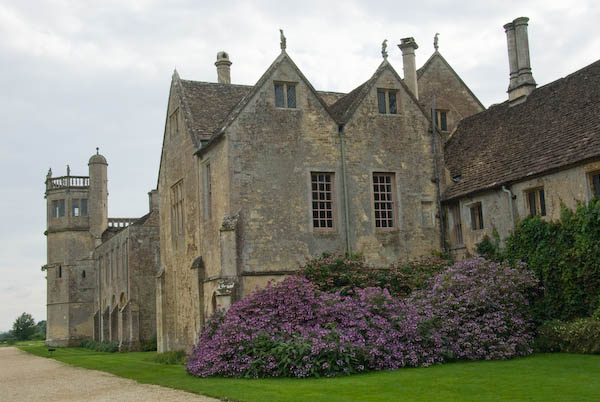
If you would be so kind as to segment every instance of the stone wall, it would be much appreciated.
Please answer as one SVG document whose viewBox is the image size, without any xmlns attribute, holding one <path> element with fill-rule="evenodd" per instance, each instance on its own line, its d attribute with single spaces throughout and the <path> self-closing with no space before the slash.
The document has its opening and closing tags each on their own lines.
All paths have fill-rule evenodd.
<svg viewBox="0 0 600 402">
<path fill-rule="evenodd" d="M 529 212 L 526 195 L 526 190 L 543 187 L 545 197 L 546 215 L 543 219 L 550 220 L 560 220 L 561 204 L 571 209 L 576 208 L 578 202 L 586 202 L 593 198 L 588 173 L 600 170 L 600 162 L 590 162 L 550 173 L 516 183 L 506 187 L 514 193 L 515 199 L 511 202 L 514 213 L 515 223 L 528 216 Z M 460 206 L 464 245 L 458 245 L 450 229 L 448 237 L 448 242 L 455 254 L 461 256 L 476 253 L 476 246 L 486 234 L 491 237 L 495 228 L 502 240 L 512 232 L 510 207 L 508 194 L 498 189 L 475 194 L 469 197 L 463 197 L 456 201 Z M 482 204 L 484 229 L 472 230 L 471 222 L 470 207 L 477 202 Z M 448 210 L 448 203 L 446 203 L 446 212 L 449 217 L 449 229 L 453 228 L 452 215 Z"/>
</svg>

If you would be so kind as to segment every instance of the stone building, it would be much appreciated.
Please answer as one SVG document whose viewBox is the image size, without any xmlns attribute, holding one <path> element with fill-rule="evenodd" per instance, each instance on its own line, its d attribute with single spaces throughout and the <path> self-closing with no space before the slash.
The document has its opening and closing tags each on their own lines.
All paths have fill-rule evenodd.
<svg viewBox="0 0 600 402">
<path fill-rule="evenodd" d="M 140 219 L 120 218 L 108 218 L 107 162 L 105 158 L 97 153 L 89 159 L 89 176 L 72 176 L 68 167 L 66 176 L 54 177 L 49 170 L 46 180 L 47 220 L 47 262 L 45 266 L 47 277 L 47 344 L 54 346 L 75 346 L 85 339 L 91 339 L 118 342 L 121 350 L 137 350 L 143 341 L 151 339 L 156 334 L 155 303 L 155 278 L 160 261 L 159 244 L 159 230 L 158 195 L 156 190 L 150 192 L 150 212 Z"/>
<path fill-rule="evenodd" d="M 561 204 L 572 209 L 580 202 L 586 202 L 594 197 L 600 198 L 600 75 L 600 60 L 558 80 L 537 88 L 531 72 L 527 28 L 528 18 L 521 17 L 504 26 L 507 37 L 510 72 L 508 94 L 510 99 L 483 112 L 461 120 L 455 132 L 445 145 L 446 168 L 452 180 L 442 196 L 448 222 L 448 244 L 458 257 L 475 253 L 476 245 L 486 235 L 492 237 L 496 232 L 502 239 L 509 235 L 519 220 L 529 215 L 537 214 L 548 220 L 560 219 Z"/>
<path fill-rule="evenodd" d="M 188 348 L 193 344 L 206 318 L 219 306 L 225 307 L 271 280 L 282 280 L 308 258 L 332 251 L 362 253 L 370 264 L 382 265 L 427 255 L 441 247 L 437 177 L 443 178 L 441 148 L 443 138 L 437 132 L 432 136 L 428 96 L 441 87 L 438 118 L 444 125 L 444 135 L 449 135 L 457 120 L 481 111 L 483 107 L 437 50 L 420 70 L 416 70 L 414 38 L 404 38 L 399 46 L 403 54 L 403 80 L 388 60 L 386 44 L 382 48 L 383 61 L 367 81 L 347 94 L 317 91 L 288 54 L 282 35 L 281 52 L 254 86 L 231 85 L 229 55 L 221 51 L 217 56 L 218 84 L 183 80 L 175 71 L 171 83 L 158 183 L 160 197 L 161 245 L 161 271 L 157 278 L 157 326 L 159 351 Z M 419 87 L 424 89 L 426 97 L 420 96 Z"/>
</svg>

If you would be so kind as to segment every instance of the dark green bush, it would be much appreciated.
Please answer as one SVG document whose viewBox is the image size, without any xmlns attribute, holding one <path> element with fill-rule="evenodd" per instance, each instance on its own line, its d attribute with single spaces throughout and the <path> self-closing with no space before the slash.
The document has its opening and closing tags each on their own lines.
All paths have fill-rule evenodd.
<svg viewBox="0 0 600 402">
<path fill-rule="evenodd" d="M 174 350 L 176 351 L 171 351 L 163 353 L 158 353 L 152 360 L 158 363 L 168 365 L 181 365 L 185 364 L 186 360 L 186 355 L 185 351 L 181 350 Z"/>
<path fill-rule="evenodd" d="M 411 262 L 394 264 L 387 268 L 374 268 L 367 265 L 360 255 L 346 256 L 325 253 L 320 257 L 310 260 L 301 268 L 300 275 L 305 277 L 322 291 L 327 292 L 340 291 L 343 295 L 355 288 L 380 287 L 389 289 L 391 294 L 399 296 L 407 296 L 414 290 L 423 288 L 427 280 L 452 263 L 450 258 L 442 255 L 434 256 Z"/>
<path fill-rule="evenodd" d="M 560 221 L 548 222 L 538 217 L 529 217 L 521 221 L 512 235 L 505 239 L 506 248 L 502 251 L 499 246 L 499 239 L 484 238 L 477 246 L 478 252 L 487 258 L 498 260 L 506 259 L 513 263 L 523 261 L 535 272 L 543 287 L 543 296 L 533 304 L 537 323 L 555 319 L 567 321 L 583 317 L 588 317 L 600 310 L 600 201 L 594 199 L 587 204 L 580 204 L 575 211 L 563 208 Z"/>
<path fill-rule="evenodd" d="M 157 349 L 157 337 L 155 334 L 152 338 L 141 343 L 141 351 L 145 352 L 152 351 L 156 351 Z"/>
<path fill-rule="evenodd" d="M 104 352 L 113 353 L 119 351 L 119 347 L 118 343 L 105 341 L 100 342 L 92 340 L 85 340 L 81 342 L 80 347 L 100 352 Z"/>
<path fill-rule="evenodd" d="M 564 322 L 557 320 L 549 321 L 538 327 L 534 349 L 539 352 L 564 352 L 573 353 L 600 354 L 600 320 L 592 318 L 585 318 L 576 320 L 569 322 Z"/>
</svg>

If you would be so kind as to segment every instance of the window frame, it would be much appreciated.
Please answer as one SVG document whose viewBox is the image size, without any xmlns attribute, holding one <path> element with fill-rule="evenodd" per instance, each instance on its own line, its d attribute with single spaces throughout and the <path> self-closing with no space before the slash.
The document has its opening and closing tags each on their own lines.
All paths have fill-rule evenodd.
<svg viewBox="0 0 600 402">
<path fill-rule="evenodd" d="M 171 237 L 174 247 L 177 248 L 182 245 L 185 237 L 184 207 L 184 198 L 183 178 L 171 185 L 170 191 L 171 201 L 170 205 L 171 227 Z"/>
<path fill-rule="evenodd" d="M 281 109 L 298 109 L 297 98 L 297 82 L 278 81 L 274 81 L 274 104 L 276 108 Z M 282 86 L 282 99 L 283 103 L 280 105 L 278 105 L 277 94 L 277 86 Z M 289 107 L 289 92 L 290 94 L 289 88 L 293 87 L 293 93 L 294 105 Z"/>
<path fill-rule="evenodd" d="M 173 138 L 178 136 L 180 132 L 179 121 L 179 107 L 176 107 L 174 111 L 169 115 L 169 134 L 171 138 Z"/>
<path fill-rule="evenodd" d="M 449 111 L 444 109 L 435 109 L 436 119 L 436 126 L 440 131 L 444 132 L 448 132 L 448 115 Z M 442 126 L 442 112 L 444 115 L 445 128 L 443 127 Z"/>
<path fill-rule="evenodd" d="M 377 88 L 377 95 L 378 113 L 381 115 L 398 115 L 398 109 L 399 111 L 398 102 L 398 90 L 391 88 Z M 385 113 L 381 112 L 382 108 L 380 94 L 384 94 L 385 108 Z M 393 94 L 395 103 L 394 104 L 395 107 L 393 111 L 391 110 L 390 94 Z"/>
<path fill-rule="evenodd" d="M 528 216 L 534 216 L 539 215 L 543 217 L 547 215 L 547 207 L 545 201 L 546 196 L 545 195 L 544 186 L 537 186 L 539 187 L 530 188 L 524 191 L 524 195 Z M 531 199 L 532 194 L 534 198 L 534 205 L 532 210 Z"/>
<path fill-rule="evenodd" d="M 313 231 L 318 232 L 337 232 L 337 221 L 336 216 L 337 212 L 335 184 L 335 172 L 329 171 L 310 171 L 310 190 L 311 194 L 310 198 L 311 202 L 311 226 Z M 318 180 L 320 175 L 329 177 L 329 182 L 325 181 L 323 183 L 325 187 L 328 183 L 330 186 L 330 191 L 325 190 L 320 191 L 319 187 L 320 181 Z M 331 227 L 323 226 L 315 226 L 315 219 L 320 222 L 322 220 L 326 221 L 331 219 Z M 331 218 L 326 217 L 322 218 L 320 217 L 315 218 L 315 211 L 320 215 L 321 210 L 322 211 L 331 213 Z M 330 208 L 320 208 L 320 206 L 315 210 L 315 203 L 319 204 L 322 203 L 330 203 Z M 321 201 L 319 197 L 321 193 L 330 194 L 330 200 L 325 199 Z M 313 176 L 317 176 L 317 181 L 315 181 Z M 315 183 L 317 186 L 316 192 L 314 187 Z M 317 194 L 317 199 L 315 200 L 315 194 Z"/>
<path fill-rule="evenodd" d="M 395 172 L 375 171 L 371 173 L 371 192 L 373 225 L 376 232 L 386 232 L 398 230 L 399 221 L 398 204 L 396 188 L 396 176 Z M 382 202 L 381 198 L 376 201 L 376 195 L 384 194 L 383 192 L 374 190 L 376 185 L 381 185 L 382 183 L 378 180 L 377 184 L 375 178 L 377 177 L 389 177 L 390 179 L 391 191 L 384 191 L 391 196 L 391 208 L 384 208 L 386 209 L 377 208 L 376 204 Z M 391 213 L 392 226 L 377 226 L 378 221 L 389 220 L 388 218 L 377 217 L 377 212 L 381 213 L 382 212 Z M 388 203 L 389 201 L 385 199 L 384 203 Z"/>
<path fill-rule="evenodd" d="M 57 200 L 52 200 L 52 217 L 55 218 L 61 218 L 65 217 L 66 213 L 66 203 L 65 199 L 55 199 Z"/>
<path fill-rule="evenodd" d="M 477 202 L 470 205 L 469 206 L 471 221 L 471 230 L 475 231 L 484 229 L 483 210 L 482 206 L 482 202 Z"/>
<path fill-rule="evenodd" d="M 587 173 L 588 183 L 590 191 L 590 198 L 593 198 L 600 199 L 600 170 L 594 170 L 596 171 L 591 171 Z M 593 181 L 597 176 L 597 182 Z M 597 188 L 596 186 L 597 183 Z"/>
</svg>

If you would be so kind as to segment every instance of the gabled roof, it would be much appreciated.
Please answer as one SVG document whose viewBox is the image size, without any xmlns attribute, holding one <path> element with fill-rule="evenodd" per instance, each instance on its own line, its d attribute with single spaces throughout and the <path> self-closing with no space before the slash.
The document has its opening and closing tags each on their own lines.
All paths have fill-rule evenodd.
<svg viewBox="0 0 600 402">
<path fill-rule="evenodd" d="M 202 82 L 185 80 L 179 80 L 182 90 L 182 102 L 184 106 L 184 116 L 188 131 L 192 136 L 194 144 L 198 148 L 202 141 L 210 139 L 213 135 L 223 124 L 226 118 L 240 101 L 252 90 L 252 86 Z"/>
<path fill-rule="evenodd" d="M 441 54 L 437 49 L 429 58 L 422 67 L 417 70 L 417 79 L 419 80 L 422 76 L 429 68 L 436 59 L 439 59 L 466 89 L 468 92 L 479 105 L 482 109 L 486 109 L 483 105 L 462 79 L 451 66 Z"/>
<path fill-rule="evenodd" d="M 265 84 L 284 61 L 288 62 L 309 89 L 315 96 L 321 104 L 326 112 L 331 116 L 329 108 L 327 104 L 300 70 L 285 50 L 283 50 L 252 88 L 242 97 L 228 114 L 217 129 L 212 134 L 209 141 L 203 147 L 198 149 L 198 153 L 208 148 L 220 138 L 228 127 L 232 124 L 254 96 Z M 329 96 L 332 94 L 328 92 Z"/>
<path fill-rule="evenodd" d="M 348 122 L 358 107 L 369 92 L 377 80 L 385 70 L 389 70 L 398 80 L 405 90 L 409 97 L 411 97 L 419 109 L 427 116 L 426 113 L 410 89 L 406 85 L 402 79 L 388 61 L 384 59 L 370 79 L 362 84 L 330 106 L 331 114 L 339 124 L 344 124 Z"/>
<path fill-rule="evenodd" d="M 455 134 L 445 143 L 445 161 L 452 177 L 460 176 L 459 182 L 451 185 L 445 192 L 443 198 L 447 200 L 518 181 L 560 168 L 600 157 L 600 60 L 580 70 L 534 90 L 523 103 L 510 107 L 508 101 L 460 121 Z"/>
</svg>

